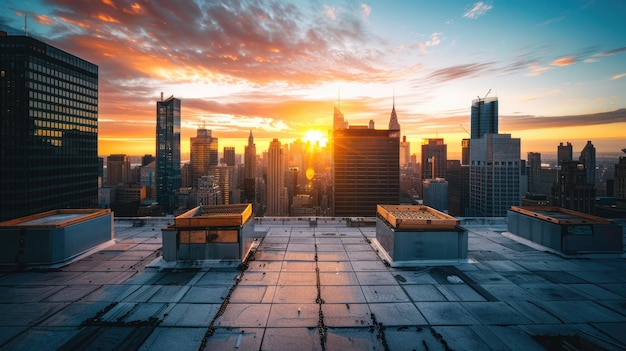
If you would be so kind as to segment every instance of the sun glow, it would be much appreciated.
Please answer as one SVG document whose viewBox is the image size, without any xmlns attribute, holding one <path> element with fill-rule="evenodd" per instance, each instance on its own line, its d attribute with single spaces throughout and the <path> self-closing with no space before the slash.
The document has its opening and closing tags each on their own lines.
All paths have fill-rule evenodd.
<svg viewBox="0 0 626 351">
<path fill-rule="evenodd" d="M 305 136 L 303 140 L 312 144 L 317 144 L 321 147 L 325 147 L 328 140 L 327 136 L 324 133 L 317 130 L 310 130 L 305 133 Z"/>
</svg>

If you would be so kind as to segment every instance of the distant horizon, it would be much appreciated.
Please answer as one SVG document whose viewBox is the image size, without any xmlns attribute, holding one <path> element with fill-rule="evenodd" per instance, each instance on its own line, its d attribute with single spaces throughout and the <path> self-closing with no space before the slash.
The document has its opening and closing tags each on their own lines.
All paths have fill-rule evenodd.
<svg viewBox="0 0 626 351">
<path fill-rule="evenodd" d="M 172 3 L 129 3 L 113 0 L 84 3 L 59 0 L 4 0 L 1 5 L 0 29 L 14 36 L 27 34 L 99 66 L 99 154 L 142 154 L 155 152 L 156 103 L 162 94 L 182 99 L 181 151 L 186 154 L 197 127 L 204 125 L 220 139 L 220 147 L 233 145 L 240 154 L 252 129 L 258 149 L 263 151 L 274 137 L 287 144 L 311 131 L 326 132 L 332 124 L 333 107 L 339 106 L 350 125 L 365 125 L 373 119 L 380 130 L 386 128 L 393 106 L 414 154 L 424 138 L 442 137 L 448 145 L 449 154 L 454 155 L 470 127 L 470 105 L 478 97 L 497 97 L 499 101 L 499 131 L 521 139 L 521 159 L 529 152 L 552 152 L 560 142 L 572 142 L 575 156 L 590 139 L 599 153 L 619 151 L 626 146 L 626 69 L 623 65 L 626 47 L 622 33 L 626 2 L 543 2 L 540 9 L 523 1 L 441 1 L 434 3 L 407 2 L 402 4 L 347 0 L 310 3 L 295 0 L 183 1 Z"/>
</svg>

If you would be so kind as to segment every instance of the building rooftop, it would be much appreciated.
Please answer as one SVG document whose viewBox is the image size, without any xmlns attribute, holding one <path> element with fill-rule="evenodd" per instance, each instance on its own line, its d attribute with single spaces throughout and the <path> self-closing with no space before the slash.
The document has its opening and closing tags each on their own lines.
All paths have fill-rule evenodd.
<svg viewBox="0 0 626 351">
<path fill-rule="evenodd" d="M 145 220 L 142 227 L 133 226 L 133 220 L 115 220 L 115 244 L 64 266 L 21 269 L 6 266 L 0 276 L 0 349 L 13 350 L 53 349 L 226 350 L 540 350 L 567 345 L 580 349 L 626 350 L 626 261 L 623 256 L 567 257 L 524 245 L 507 234 L 505 219 L 463 219 L 460 224 L 469 230 L 468 263 L 445 266 L 428 266 L 393 268 L 384 263 L 369 243 L 376 235 L 376 227 L 347 227 L 345 221 L 321 219 L 313 227 L 310 221 L 293 218 L 256 218 L 254 227 L 260 238 L 258 248 L 246 262 L 214 261 L 168 267 L 159 264 L 161 252 L 161 229 L 171 224 L 174 218 Z"/>
</svg>

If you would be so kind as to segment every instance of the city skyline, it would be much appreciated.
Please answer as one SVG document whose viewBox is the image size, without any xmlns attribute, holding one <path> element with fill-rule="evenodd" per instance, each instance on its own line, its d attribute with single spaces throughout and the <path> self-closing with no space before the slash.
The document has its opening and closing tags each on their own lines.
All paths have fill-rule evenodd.
<svg viewBox="0 0 626 351">
<path fill-rule="evenodd" d="M 181 141 L 183 154 L 188 154 L 190 138 L 202 124 L 220 138 L 220 146 L 234 146 L 240 155 L 252 129 L 257 145 L 264 149 L 274 137 L 287 144 L 313 130 L 323 134 L 333 127 L 333 107 L 338 105 L 351 125 L 366 125 L 371 118 L 378 128 L 385 128 L 393 102 L 406 140 L 412 142 L 412 154 L 425 138 L 444 138 L 451 158 L 460 158 L 461 139 L 468 137 L 471 101 L 488 93 L 499 100 L 500 131 L 521 139 L 522 156 L 529 152 L 555 153 L 558 142 L 571 142 L 577 155 L 590 139 L 599 153 L 617 152 L 625 146 L 623 132 L 626 122 L 626 96 L 618 95 L 626 90 L 626 68 L 623 63 L 626 47 L 621 34 L 621 16 L 626 10 L 626 3 L 605 1 L 591 2 L 572 1 L 532 5 L 519 2 L 461 2 L 394 4 L 367 2 L 330 2 L 326 3 L 290 2 L 185 2 L 173 4 L 124 3 L 108 0 L 84 6 L 60 1 L 8 1 L 3 2 L 0 28 L 12 34 L 24 34 L 25 22 L 28 34 L 99 65 L 99 155 L 122 153 L 136 155 L 155 152 L 155 131 L 154 104 L 161 92 L 182 99 Z"/>
</svg>

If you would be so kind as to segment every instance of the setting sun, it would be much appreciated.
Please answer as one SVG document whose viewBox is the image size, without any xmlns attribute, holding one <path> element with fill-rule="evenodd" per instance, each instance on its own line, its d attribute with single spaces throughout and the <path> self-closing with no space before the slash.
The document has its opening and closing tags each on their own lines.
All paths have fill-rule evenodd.
<svg viewBox="0 0 626 351">
<path fill-rule="evenodd" d="M 314 144 L 318 144 L 321 147 L 325 147 L 328 140 L 328 138 L 324 133 L 317 130 L 311 130 L 307 132 L 306 131 L 304 141 L 307 142 Z"/>
</svg>

